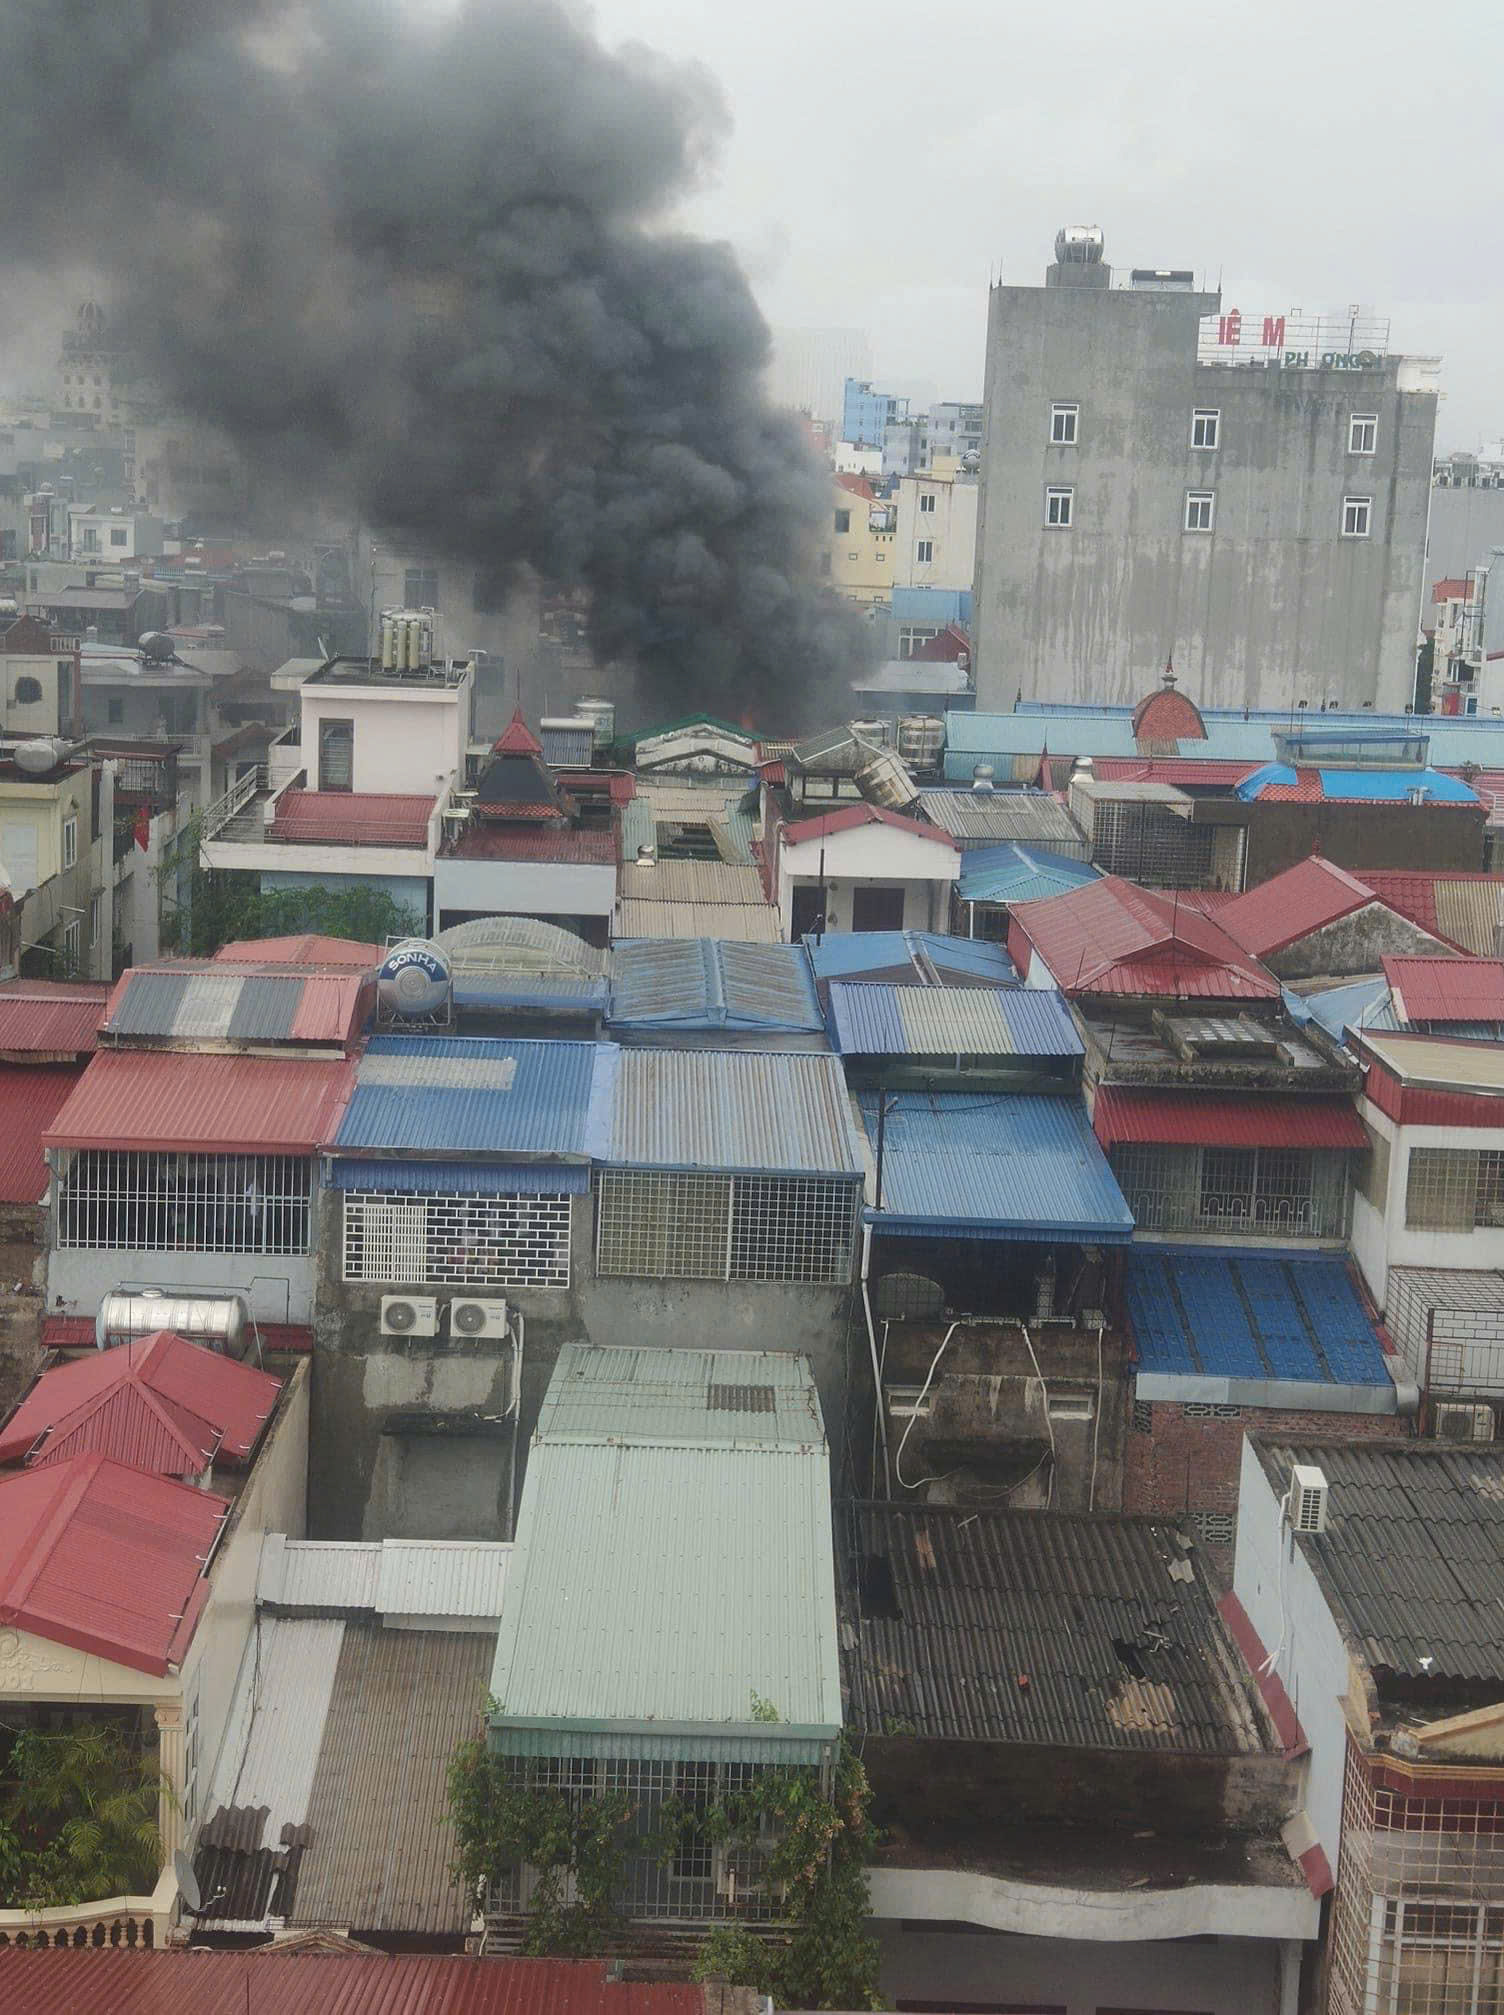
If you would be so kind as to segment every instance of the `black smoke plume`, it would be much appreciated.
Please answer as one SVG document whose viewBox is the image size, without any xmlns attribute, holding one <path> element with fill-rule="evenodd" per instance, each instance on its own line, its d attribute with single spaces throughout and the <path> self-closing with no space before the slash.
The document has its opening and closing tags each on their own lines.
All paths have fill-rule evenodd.
<svg viewBox="0 0 1504 2015">
<path fill-rule="evenodd" d="M 108 0 L 6 0 L 6 60 L 0 67 L 0 243 L 15 269 L 88 265 L 170 401 L 227 431 L 254 470 L 351 508 L 395 538 L 479 568 L 495 605 L 522 567 L 589 592 L 595 656 L 630 660 L 653 703 L 777 722 L 843 710 L 845 683 L 865 661 L 865 626 L 813 580 L 830 479 L 809 457 L 795 421 L 768 408 L 758 384 L 769 335 L 730 249 L 672 232 L 663 221 L 675 199 L 694 187 L 726 122 L 717 89 L 704 74 L 635 49 L 608 53 L 581 19 L 544 0 L 486 0 L 441 19 L 415 19 L 381 0 Z"/>
</svg>

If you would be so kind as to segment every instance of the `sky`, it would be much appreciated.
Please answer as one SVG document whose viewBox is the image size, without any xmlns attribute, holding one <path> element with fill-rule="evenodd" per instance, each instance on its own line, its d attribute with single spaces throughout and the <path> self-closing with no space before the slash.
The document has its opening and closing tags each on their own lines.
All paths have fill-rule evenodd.
<svg viewBox="0 0 1504 2015">
<path fill-rule="evenodd" d="M 1391 320 L 1390 348 L 1443 357 L 1438 449 L 1473 447 L 1504 434 L 1504 125 L 1490 111 L 1504 44 L 1504 15 L 1481 0 L 1415 6 L 1276 0 L 1224 10 L 1147 0 L 1083 0 L 1025 11 L 993 0 L 864 0 L 860 7 L 831 0 L 599 0 L 590 12 L 607 43 L 637 41 L 710 71 L 727 103 L 731 125 L 680 221 L 734 245 L 774 326 L 865 328 L 879 376 L 900 391 L 918 383 L 949 399 L 981 396 L 988 280 L 1039 285 L 1062 223 L 1100 224 L 1112 264 L 1190 268 L 1248 316 L 1367 307 Z"/>
</svg>

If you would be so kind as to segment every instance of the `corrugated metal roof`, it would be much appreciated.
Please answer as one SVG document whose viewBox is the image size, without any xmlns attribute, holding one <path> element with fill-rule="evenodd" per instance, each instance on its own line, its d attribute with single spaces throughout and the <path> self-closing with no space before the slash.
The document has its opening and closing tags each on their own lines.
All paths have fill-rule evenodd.
<svg viewBox="0 0 1504 2015">
<path fill-rule="evenodd" d="M 881 1209 L 870 1212 L 877 1231 L 1125 1243 L 1132 1233 L 1133 1217 L 1091 1129 L 1079 1097 L 905 1091 L 887 1094 Z M 875 1206 L 878 1094 L 863 1093 L 859 1101 L 868 1143 L 867 1202 Z"/>
<path fill-rule="evenodd" d="M 607 1136 L 611 1089 L 617 1055 L 614 1045 L 583 1042 L 431 1037 L 375 1037 L 359 1062 L 355 1086 L 335 1142 L 337 1152 L 378 1150 L 431 1155 L 549 1154 L 579 1157 L 601 1152 Z"/>
<path fill-rule="evenodd" d="M 105 1036 L 118 1042 L 142 1037 L 276 1043 L 348 1043 L 356 1034 L 371 1000 L 369 976 L 360 972 L 256 972 L 205 961 L 196 966 L 178 964 L 168 968 L 134 967 L 123 974 L 114 991 L 102 1028 Z"/>
<path fill-rule="evenodd" d="M 746 1442 L 796 1447 L 824 1445 L 824 1428 L 808 1361 L 794 1353 L 574 1346 L 568 1349 L 551 1379 L 539 1416 L 537 1432 L 551 1440 L 624 1440 L 640 1445 L 738 1446 Z"/>
<path fill-rule="evenodd" d="M 1336 1613 L 1380 1682 L 1399 1678 L 1410 1701 L 1420 1700 L 1428 1689 L 1456 1701 L 1456 1686 L 1479 1688 L 1491 1701 L 1504 1677 L 1504 1451 L 1488 1447 L 1453 1449 L 1433 1444 L 1332 1444 L 1293 1448 L 1261 1441 L 1255 1445 L 1277 1496 L 1286 1490 L 1294 1461 L 1319 1466 L 1328 1481 L 1327 1530 L 1322 1536 L 1296 1535 Z"/>
<path fill-rule="evenodd" d="M 806 816 L 782 826 L 779 832 L 780 843 L 791 846 L 808 844 L 874 825 L 880 825 L 903 831 L 946 851 L 951 860 L 959 849 L 955 837 L 928 822 L 865 801 Z M 948 875 L 950 866 L 942 864 L 934 872 Z"/>
<path fill-rule="evenodd" d="M 1144 1143 L 1260 1148 L 1364 1150 L 1370 1143 L 1350 1099 L 1340 1096 L 1314 1096 L 1308 1093 L 1238 1093 L 1103 1086 L 1097 1091 L 1092 1128 L 1103 1144 Z"/>
<path fill-rule="evenodd" d="M 98 1052 L 43 1137 L 44 1146 L 307 1153 L 331 1141 L 355 1079 L 355 1064 L 348 1060 L 122 1050 Z"/>
<path fill-rule="evenodd" d="M 1461 779 L 1433 770 L 1347 770 L 1302 766 L 1297 770 L 1279 762 L 1270 762 L 1246 775 L 1235 788 L 1237 797 L 1244 800 L 1407 803 L 1415 790 L 1424 791 L 1426 803 L 1470 806 L 1479 803 L 1476 795 Z"/>
<path fill-rule="evenodd" d="M 1070 1057 L 1082 1055 L 1084 1047 L 1061 994 L 1047 990 L 896 986 L 884 983 L 833 982 L 829 989 L 830 1009 L 837 1048 L 847 1056 L 896 1055 L 947 1057 Z"/>
<path fill-rule="evenodd" d="M 83 1076 L 80 1068 L 56 1065 L 18 1066 L 0 1064 L 0 1203 L 36 1204 L 46 1192 L 49 1176 L 43 1148 L 43 1138 L 65 1106 Z"/>
<path fill-rule="evenodd" d="M 614 948 L 610 1020 L 614 1025 L 819 1031 L 823 1024 L 807 957 L 801 945 L 753 945 L 707 940 L 619 940 Z"/>
<path fill-rule="evenodd" d="M 618 888 L 623 902 L 648 900 L 660 903 L 768 907 L 760 872 L 754 866 L 695 860 L 660 860 L 647 867 L 630 858 L 622 865 Z"/>
<path fill-rule="evenodd" d="M 309 1843 L 302 1860 L 289 1922 L 361 1931 L 454 1936 L 468 1929 L 473 1906 L 452 1874 L 457 1847 L 449 1812 L 446 1775 L 457 1744 L 480 1731 L 490 1653 L 489 1635 L 443 1630 L 394 1631 L 353 1621 L 345 1626 L 321 1750 L 308 1804 Z"/>
<path fill-rule="evenodd" d="M 590 1176 L 588 1166 L 555 1162 L 527 1163 L 492 1161 L 474 1163 L 452 1160 L 433 1162 L 340 1157 L 329 1164 L 330 1186 L 342 1190 L 387 1191 L 410 1194 L 508 1196 L 585 1194 L 590 1188 Z"/>
<path fill-rule="evenodd" d="M 1402 1023 L 1411 1025 L 1434 1022 L 1504 1023 L 1504 960 L 1384 955 L 1380 963 L 1392 991 L 1395 1011 Z"/>
<path fill-rule="evenodd" d="M 781 942 L 779 913 L 766 903 L 676 902 L 636 898 L 625 894 L 617 903 L 616 939 L 683 938 L 770 944 Z"/>
<path fill-rule="evenodd" d="M 259 1617 L 242 1666 L 230 1712 L 225 1750 L 205 1812 L 211 1822 L 217 1808 L 266 1809 L 261 1838 L 273 1847 L 281 1841 L 283 1827 L 305 1824 L 346 1626 L 342 1618 L 263 1616 Z"/>
<path fill-rule="evenodd" d="M 422 849 L 427 847 L 430 821 L 436 801 L 432 795 L 322 792 L 291 788 L 280 797 L 268 837 L 274 841 L 352 846 L 377 846 Z"/>
<path fill-rule="evenodd" d="M 915 975 L 924 984 L 1005 986 L 1016 982 L 1018 974 L 1005 948 L 996 943 L 922 931 L 836 932 L 803 939 L 817 981 L 862 977 L 908 983 Z"/>
<path fill-rule="evenodd" d="M 1113 875 L 1051 900 L 1017 905 L 1012 912 L 1011 930 L 1021 932 L 1066 994 L 1113 994 L 1138 997 L 1220 999 L 1279 998 L 1279 983 L 1248 955 L 1217 920 L 1177 904 L 1172 896 L 1148 891 Z"/>
<path fill-rule="evenodd" d="M 888 1504 L 854 1504 L 842 1510 L 842 1607 L 847 1631 L 843 1663 L 852 1733 L 879 1738 L 899 1726 L 923 1739 L 1222 1755 L 1258 1754 L 1269 1746 L 1249 1681 L 1217 1613 L 1215 1593 L 1195 1552 L 1187 1552 L 1174 1525 L 1128 1518 Z M 877 1562 L 886 1565 L 881 1599 L 872 1587 Z"/>
<path fill-rule="evenodd" d="M 971 848 L 992 849 L 1002 842 L 1018 842 L 1030 847 L 1048 848 L 1084 862 L 1089 855 L 1089 843 L 1063 803 L 1049 793 L 1038 791 L 1008 791 L 928 790 L 920 793 L 919 808 L 930 821 Z"/>
<path fill-rule="evenodd" d="M 1335 1040 L 1342 1043 L 1349 1028 L 1392 1028 L 1397 1025 L 1390 1006 L 1388 983 L 1380 976 L 1361 979 L 1344 986 L 1325 989 L 1301 995 L 1286 987 L 1283 994 L 1285 1005 L 1294 1020 L 1301 1025 L 1313 1021 Z"/>
<path fill-rule="evenodd" d="M 1433 897 L 1437 929 L 1443 937 L 1477 956 L 1491 956 L 1497 948 L 1499 927 L 1504 918 L 1504 881 L 1437 877 Z"/>
<path fill-rule="evenodd" d="M 845 1080 L 838 1060 L 826 1055 L 767 1052 L 625 1050 L 619 1056 L 609 1160 L 617 1166 L 856 1176 L 861 1167 L 846 1100 Z"/>
<path fill-rule="evenodd" d="M 1001 903 L 1043 900 L 1099 878 L 1100 871 L 1089 862 L 1040 848 L 1011 843 L 969 849 L 964 858 L 957 892 L 961 900 Z"/>
<path fill-rule="evenodd" d="M 227 1500 L 186 1484 L 153 1475 L 95 1452 L 0 1478 L 0 1622 L 161 1677 L 185 1652 L 209 1589 L 202 1572 L 229 1506 Z"/>
<path fill-rule="evenodd" d="M 1345 1256 L 1134 1246 L 1126 1256 L 1124 1294 L 1141 1373 L 1191 1375 L 1253 1382 L 1272 1381 L 1378 1388 L 1395 1411 L 1395 1391 L 1378 1334 L 1351 1277 Z"/>
<path fill-rule="evenodd" d="M 94 1449 L 166 1475 L 197 1474 L 214 1458 L 245 1464 L 274 1408 L 281 1382 L 263 1371 L 164 1331 L 44 1371 L 0 1432 L 0 1464 L 22 1460 L 35 1443 L 43 1443 L 33 1461 L 52 1462 Z"/>
<path fill-rule="evenodd" d="M 281 1611 L 343 1612 L 372 1610 L 386 1617 L 411 1616 L 441 1617 L 449 1621 L 494 1619 L 500 1615 L 511 1545 L 503 1542 L 386 1539 L 379 1542 L 294 1541 L 281 1534 L 268 1534 L 263 1542 L 257 1588 L 257 1602 Z"/>
<path fill-rule="evenodd" d="M 79 1057 L 93 1051 L 109 993 L 108 988 L 18 980 L 0 982 L 0 1055 Z"/>
<path fill-rule="evenodd" d="M 221 947 L 213 956 L 215 963 L 291 964 L 317 966 L 349 967 L 360 970 L 372 970 L 382 962 L 383 947 L 316 933 L 303 934 L 234 942 Z"/>
<path fill-rule="evenodd" d="M 1374 891 L 1364 882 L 1322 855 L 1312 855 L 1217 909 L 1218 925 L 1253 957 L 1265 957 L 1374 902 Z"/>
<path fill-rule="evenodd" d="M 1504 1091 L 1504 1046 L 1491 1041 L 1475 1042 L 1365 1029 L 1360 1040 L 1404 1085 L 1491 1095 Z"/>
<path fill-rule="evenodd" d="M 571 1731 L 588 1738 L 605 1722 L 634 1724 L 639 1744 L 657 1739 L 660 1754 L 698 1756 L 719 1739 L 760 1752 L 814 1757 L 839 1731 L 841 1716 L 831 1542 L 829 1462 L 824 1440 L 701 1444 L 664 1440 L 652 1415 L 675 1435 L 688 1417 L 689 1403 L 667 1388 L 644 1420 L 591 1436 L 551 1434 L 544 1414 L 530 1452 L 490 1691 L 505 1708 L 492 1718 L 493 1739 L 506 1749 L 544 1738 L 551 1753 L 570 1753 Z M 569 1346 L 561 1354 L 550 1388 L 567 1384 L 583 1356 L 600 1359 L 605 1374 L 589 1395 L 588 1412 L 610 1411 L 609 1375 L 620 1371 L 623 1403 L 631 1408 L 639 1354 Z M 703 1391 L 740 1388 L 744 1404 L 726 1419 L 752 1422 L 764 1356 L 725 1351 L 706 1355 Z M 793 1359 L 809 1411 L 819 1425 L 818 1404 L 807 1360 Z M 780 1723 L 754 1720 L 754 1696 L 772 1703 Z"/>
<path fill-rule="evenodd" d="M 385 2015 L 706 2015 L 706 1989 L 696 1985 L 607 1981 L 606 1962 L 450 1956 L 401 1956 L 371 1950 L 363 1954 L 287 1953 L 265 1950 L 10 1950 L 5 1954 L 6 2015 L 187 2015 Z"/>
</svg>

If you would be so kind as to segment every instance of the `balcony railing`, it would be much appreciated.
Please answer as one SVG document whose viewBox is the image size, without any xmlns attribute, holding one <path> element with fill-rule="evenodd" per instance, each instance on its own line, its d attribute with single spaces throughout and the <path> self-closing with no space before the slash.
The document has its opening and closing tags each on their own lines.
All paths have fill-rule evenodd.
<svg viewBox="0 0 1504 2015">
<path fill-rule="evenodd" d="M 107 1948 L 165 1949 L 177 1910 L 178 1889 L 175 1871 L 170 1866 L 163 1871 L 151 1896 L 118 1896 L 89 1903 L 39 1910 L 0 1910 L 0 1951 L 10 1947 L 51 1948 Z"/>
<path fill-rule="evenodd" d="M 1267 1196 L 1233 1192 L 1216 1193 L 1125 1186 L 1127 1200 L 1139 1231 L 1187 1232 L 1247 1237 L 1328 1239 L 1344 1236 L 1345 1208 L 1312 1196 Z"/>
</svg>

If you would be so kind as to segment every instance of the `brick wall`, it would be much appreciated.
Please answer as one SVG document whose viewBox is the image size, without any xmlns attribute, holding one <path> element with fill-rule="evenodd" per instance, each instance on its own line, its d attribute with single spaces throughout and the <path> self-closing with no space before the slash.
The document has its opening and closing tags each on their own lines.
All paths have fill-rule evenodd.
<svg viewBox="0 0 1504 2015">
<path fill-rule="evenodd" d="M 1132 1403 L 1124 1445 L 1122 1510 L 1128 1514 L 1151 1515 L 1190 1513 L 1209 1544 L 1230 1544 L 1237 1505 L 1242 1441 L 1246 1431 L 1283 1441 L 1373 1440 L 1409 1437 L 1411 1421 L 1396 1415 L 1365 1415 L 1160 1401 Z"/>
</svg>

